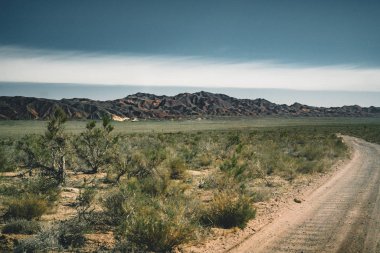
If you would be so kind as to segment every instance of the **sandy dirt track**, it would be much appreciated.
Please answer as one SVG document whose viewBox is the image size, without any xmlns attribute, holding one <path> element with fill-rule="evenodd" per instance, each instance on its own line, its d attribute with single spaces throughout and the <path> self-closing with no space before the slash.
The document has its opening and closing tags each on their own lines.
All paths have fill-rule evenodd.
<svg viewBox="0 0 380 253">
<path fill-rule="evenodd" d="M 230 252 L 304 252 L 364 252 L 368 253 L 375 252 L 380 253 L 380 145 L 372 144 L 353 137 L 344 137 L 344 141 L 353 149 L 352 158 L 344 167 L 324 184 L 309 195 L 299 204 L 295 203 L 281 213 L 280 217 L 229 251 Z"/>
</svg>

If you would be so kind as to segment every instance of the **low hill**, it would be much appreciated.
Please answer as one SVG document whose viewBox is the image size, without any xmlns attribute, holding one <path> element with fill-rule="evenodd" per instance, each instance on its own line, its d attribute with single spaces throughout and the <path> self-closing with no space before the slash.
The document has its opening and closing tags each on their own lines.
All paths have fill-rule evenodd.
<svg viewBox="0 0 380 253">
<path fill-rule="evenodd" d="M 159 119 L 184 118 L 211 117 L 236 116 L 289 116 L 334 117 L 380 117 L 380 107 L 361 107 L 356 105 L 339 107 L 315 107 L 296 103 L 289 106 L 284 104 L 276 104 L 264 99 L 238 99 L 222 94 L 216 94 L 202 91 L 195 93 L 182 93 L 175 96 L 160 96 L 144 93 L 137 93 L 120 99 L 105 101 L 99 101 L 81 98 L 55 100 L 49 99 L 17 96 L 15 97 L 4 96 L 0 97 L 0 119 L 6 120 L 29 119 L 48 119 L 57 107 L 61 107 L 66 112 L 70 119 L 100 119 L 104 114 L 108 114 L 117 120 L 122 120 L 128 118 Z"/>
</svg>

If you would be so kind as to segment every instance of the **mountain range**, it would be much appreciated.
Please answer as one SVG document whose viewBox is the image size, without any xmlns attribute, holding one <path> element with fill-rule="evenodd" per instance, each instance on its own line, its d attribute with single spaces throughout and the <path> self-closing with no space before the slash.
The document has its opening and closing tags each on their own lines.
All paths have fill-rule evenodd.
<svg viewBox="0 0 380 253">
<path fill-rule="evenodd" d="M 64 99 L 58 100 L 30 97 L 13 96 L 0 96 L 0 119 L 7 120 L 11 120 L 48 119 L 53 113 L 57 107 L 61 107 L 66 113 L 70 119 L 99 119 L 105 114 L 111 115 L 113 119 L 121 121 L 134 118 L 137 119 L 163 119 L 196 118 L 206 118 L 232 116 L 235 117 L 276 116 L 309 117 L 380 117 L 380 107 L 361 107 L 357 105 L 338 107 L 316 107 L 295 103 L 289 106 L 285 104 L 276 104 L 264 99 L 238 99 L 222 94 L 218 94 L 201 91 L 194 93 L 183 93 L 173 96 L 161 96 L 145 93 L 137 93 L 120 99 L 104 101 L 100 101 L 83 98 Z"/>
</svg>

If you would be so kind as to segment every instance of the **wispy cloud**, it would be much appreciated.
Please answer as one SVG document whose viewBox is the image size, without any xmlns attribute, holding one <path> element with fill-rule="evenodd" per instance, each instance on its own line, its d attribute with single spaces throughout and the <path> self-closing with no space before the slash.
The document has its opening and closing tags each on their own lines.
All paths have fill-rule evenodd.
<svg viewBox="0 0 380 253">
<path fill-rule="evenodd" d="M 163 86 L 222 87 L 257 88 L 273 88 L 307 90 L 334 90 L 357 91 L 380 91 L 380 68 L 367 69 L 354 66 L 300 66 L 288 64 L 280 64 L 273 61 L 256 61 L 248 62 L 208 59 L 197 57 L 154 56 L 132 55 L 110 55 L 98 53 L 94 54 L 79 52 L 72 52 L 41 50 L 2 46 L 0 50 L 0 81 L 11 82 L 73 83 L 88 84 L 138 85 Z"/>
</svg>

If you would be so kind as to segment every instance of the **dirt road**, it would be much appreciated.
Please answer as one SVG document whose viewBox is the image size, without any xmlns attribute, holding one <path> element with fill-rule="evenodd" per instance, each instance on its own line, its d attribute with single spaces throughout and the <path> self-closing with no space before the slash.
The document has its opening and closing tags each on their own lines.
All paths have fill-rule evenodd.
<svg viewBox="0 0 380 253">
<path fill-rule="evenodd" d="M 287 210 L 283 210 L 280 217 L 234 248 L 230 252 L 331 252 L 363 252 L 367 253 L 380 252 L 380 145 L 368 143 L 360 139 L 349 137 L 344 137 L 345 142 L 353 148 L 352 160 L 348 163 L 336 174 L 323 185 L 308 196 L 301 204 L 294 203 Z"/>
</svg>

